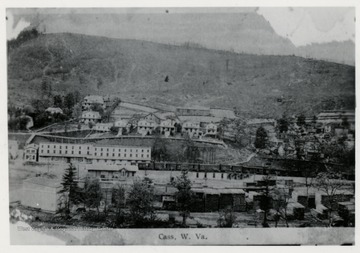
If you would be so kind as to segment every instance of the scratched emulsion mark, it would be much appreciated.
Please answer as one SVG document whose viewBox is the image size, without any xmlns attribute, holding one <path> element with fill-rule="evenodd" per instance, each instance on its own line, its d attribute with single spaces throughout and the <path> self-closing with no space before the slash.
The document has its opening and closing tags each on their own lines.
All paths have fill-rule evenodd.
<svg viewBox="0 0 360 253">
<path fill-rule="evenodd" d="M 351 7 L 337 8 L 312 8 L 307 7 L 279 8 L 262 8 L 257 9 L 257 13 L 269 21 L 272 27 L 277 34 L 291 41 L 294 46 L 294 54 L 298 56 L 315 58 L 333 61 L 351 65 L 355 65 L 355 8 Z M 288 22 L 282 22 L 285 18 Z"/>
</svg>

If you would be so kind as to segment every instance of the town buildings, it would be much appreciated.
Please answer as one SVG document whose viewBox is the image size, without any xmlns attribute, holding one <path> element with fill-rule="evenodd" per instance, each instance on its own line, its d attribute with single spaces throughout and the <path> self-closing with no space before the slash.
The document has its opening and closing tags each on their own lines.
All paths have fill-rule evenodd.
<svg viewBox="0 0 360 253">
<path fill-rule="evenodd" d="M 320 113 L 316 116 L 316 122 L 323 123 L 323 124 L 330 123 L 341 123 L 346 119 L 350 125 L 354 125 L 355 123 L 355 113 L 354 111 L 340 110 L 327 110 L 329 111 L 324 111 Z"/>
</svg>

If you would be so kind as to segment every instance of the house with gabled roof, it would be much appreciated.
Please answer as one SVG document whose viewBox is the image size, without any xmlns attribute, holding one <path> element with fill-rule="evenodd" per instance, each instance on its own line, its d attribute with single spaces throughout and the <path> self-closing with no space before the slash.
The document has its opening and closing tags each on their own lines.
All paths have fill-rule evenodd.
<svg viewBox="0 0 360 253">
<path fill-rule="evenodd" d="M 90 95 L 85 97 L 83 102 L 82 105 L 83 109 L 90 109 L 92 105 L 99 104 L 104 110 L 106 106 L 105 105 L 104 100 L 102 96 L 94 95 Z"/>
<path fill-rule="evenodd" d="M 199 137 L 203 135 L 203 133 L 200 128 L 200 124 L 199 122 L 187 121 L 182 126 L 182 132 L 188 134 L 190 138 L 195 137 Z"/>
<path fill-rule="evenodd" d="M 157 126 L 156 122 L 152 120 L 143 119 L 139 121 L 137 125 L 137 132 L 140 134 L 144 135 L 148 135 L 152 134 Z"/>
<path fill-rule="evenodd" d="M 175 134 L 175 120 L 167 119 L 162 121 L 161 120 L 160 127 L 160 133 L 166 136 L 167 137 L 171 135 Z"/>
<path fill-rule="evenodd" d="M 34 143 L 27 145 L 24 150 L 24 157 L 25 161 L 31 162 L 35 162 L 38 161 L 38 145 Z"/>
<path fill-rule="evenodd" d="M 101 120 L 101 116 L 100 116 L 99 112 L 95 111 L 86 111 L 82 112 L 82 114 L 81 121 L 86 124 L 90 122 L 96 123 L 97 122 Z"/>
</svg>

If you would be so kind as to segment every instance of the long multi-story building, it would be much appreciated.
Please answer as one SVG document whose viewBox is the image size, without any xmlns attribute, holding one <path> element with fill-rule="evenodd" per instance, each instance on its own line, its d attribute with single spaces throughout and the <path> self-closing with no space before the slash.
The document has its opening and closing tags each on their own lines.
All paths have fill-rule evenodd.
<svg viewBox="0 0 360 253">
<path fill-rule="evenodd" d="M 44 142 L 39 144 L 39 162 L 76 162 L 74 163 L 84 162 L 92 164 L 103 163 L 112 164 L 116 164 L 120 162 L 128 162 L 133 164 L 142 163 L 149 163 L 151 160 L 151 147 L 106 145 L 92 144 L 76 144 L 64 143 Z"/>
<path fill-rule="evenodd" d="M 210 108 L 200 107 L 179 107 L 177 108 L 176 109 L 176 115 L 179 116 L 210 116 Z"/>
</svg>

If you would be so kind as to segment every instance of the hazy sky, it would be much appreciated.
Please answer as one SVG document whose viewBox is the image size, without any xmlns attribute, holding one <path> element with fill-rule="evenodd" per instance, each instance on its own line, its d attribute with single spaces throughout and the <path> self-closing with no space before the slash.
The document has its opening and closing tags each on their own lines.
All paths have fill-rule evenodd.
<svg viewBox="0 0 360 253">
<path fill-rule="evenodd" d="M 226 15 L 226 13 L 247 13 L 256 12 L 264 17 L 270 24 L 276 33 L 281 36 L 288 39 L 296 46 L 306 45 L 312 43 L 318 43 L 336 41 L 343 41 L 350 40 L 355 41 L 355 8 L 342 8 L 338 7 L 332 8 L 325 7 L 313 8 L 300 8 L 302 7 L 290 8 L 283 7 L 275 8 L 259 7 L 261 8 L 163 8 L 149 8 L 145 9 L 137 8 L 109 9 L 7 9 L 7 39 L 15 38 L 19 32 L 30 25 L 29 16 L 40 17 L 40 19 L 45 16 L 49 19 L 49 14 L 57 16 L 64 14 L 96 13 L 122 16 L 126 15 L 128 20 L 134 17 L 138 14 L 155 13 L 163 13 L 169 20 L 169 15 L 176 13 L 221 13 L 221 15 Z M 149 29 L 149 34 L 155 31 L 160 33 L 165 24 L 153 23 Z M 92 29 L 93 35 L 103 35 L 104 30 L 99 30 L 97 34 L 96 29 Z M 73 32 L 74 27 L 67 28 L 64 25 L 62 32 Z M 138 26 L 146 25 L 138 22 L 130 31 L 135 31 L 137 25 L 140 31 L 144 31 Z M 238 25 L 240 20 L 234 20 L 234 25 Z M 189 33 L 189 36 L 193 36 L 190 31 L 184 31 Z M 132 32 L 126 36 L 131 38 Z M 166 35 L 162 34 L 164 40 Z M 74 26 L 79 25 L 74 22 Z M 109 30 L 110 35 L 113 32 Z M 169 40 L 172 34 L 169 34 Z M 128 23 L 122 25 L 126 26 Z"/>
</svg>

